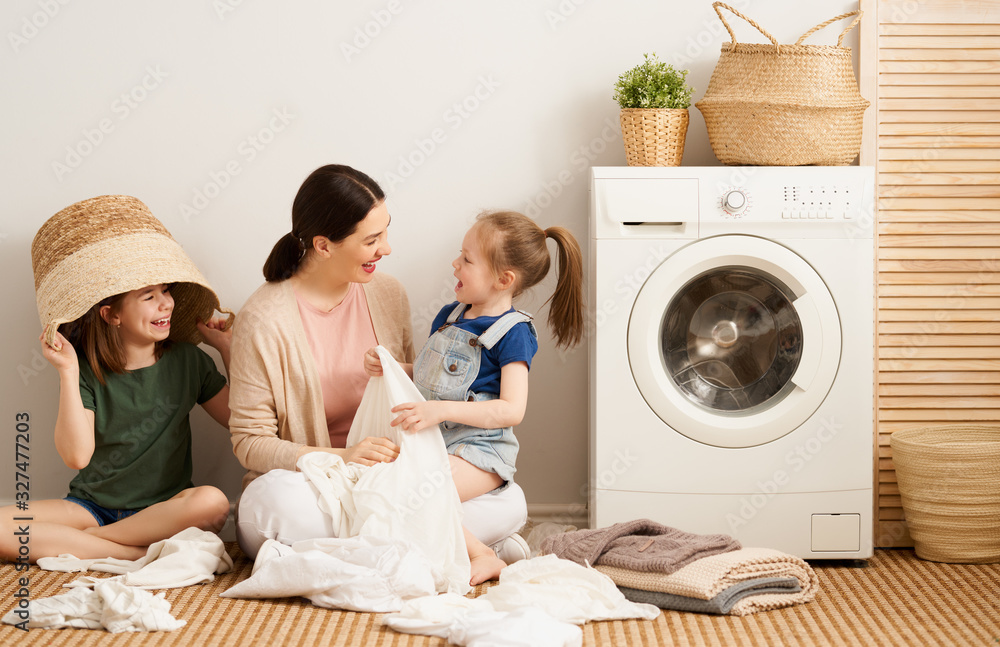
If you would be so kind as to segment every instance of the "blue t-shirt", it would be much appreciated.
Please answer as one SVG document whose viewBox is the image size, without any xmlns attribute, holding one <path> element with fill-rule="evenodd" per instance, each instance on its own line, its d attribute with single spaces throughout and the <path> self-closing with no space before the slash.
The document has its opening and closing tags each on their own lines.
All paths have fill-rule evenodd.
<svg viewBox="0 0 1000 647">
<path fill-rule="evenodd" d="M 499 395 L 501 368 L 511 362 L 525 361 L 530 369 L 532 359 L 538 348 L 537 340 L 527 322 L 520 322 L 512 327 L 491 349 L 481 348 L 481 359 L 479 373 L 469 389 L 476 393 L 491 393 Z M 493 324 L 503 316 L 484 316 L 466 320 L 463 314 L 453 325 L 478 336 L 483 334 Z M 445 324 L 449 315 L 459 303 L 456 301 L 444 307 L 436 316 L 432 323 L 430 335 L 432 335 Z M 516 310 L 512 307 L 506 314 Z"/>
</svg>

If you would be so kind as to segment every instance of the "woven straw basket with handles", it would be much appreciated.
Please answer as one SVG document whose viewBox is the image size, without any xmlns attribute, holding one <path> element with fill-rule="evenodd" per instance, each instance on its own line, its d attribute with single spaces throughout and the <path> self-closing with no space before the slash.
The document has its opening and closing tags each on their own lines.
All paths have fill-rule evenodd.
<svg viewBox="0 0 1000 647">
<path fill-rule="evenodd" d="M 173 284 L 171 292 L 175 303 L 171 321 L 170 339 L 198 344 L 202 339 L 195 320 L 208 321 L 216 310 L 229 314 L 228 328 L 235 316 L 221 307 L 217 296 L 196 266 L 144 203 L 134 197 L 121 195 L 105 195 L 78 202 L 60 211 L 45 222 L 34 237 L 31 248 L 37 304 L 41 323 L 46 329 L 46 342 L 52 345 L 59 325 L 74 321 L 106 298 L 152 285 Z"/>
<path fill-rule="evenodd" d="M 704 96 L 696 105 L 704 116 L 713 152 L 726 165 L 849 165 L 860 152 L 863 114 L 870 103 L 860 96 L 851 60 L 851 50 L 842 46 L 844 37 L 860 22 L 862 11 L 849 12 L 826 21 L 809 30 L 793 44 L 782 45 L 756 22 L 722 2 L 714 2 L 713 7 L 732 38 L 732 42 L 723 44 L 721 54 Z M 735 35 L 723 16 L 722 8 L 744 19 L 768 39 L 770 44 L 738 43 Z M 801 44 L 813 33 L 839 20 L 853 16 L 854 20 L 840 35 L 836 46 Z"/>
</svg>

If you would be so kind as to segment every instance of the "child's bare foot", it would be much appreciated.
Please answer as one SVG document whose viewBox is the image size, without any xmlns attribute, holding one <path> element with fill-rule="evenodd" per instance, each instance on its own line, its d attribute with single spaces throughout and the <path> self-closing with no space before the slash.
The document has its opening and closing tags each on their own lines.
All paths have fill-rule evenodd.
<svg viewBox="0 0 1000 647">
<path fill-rule="evenodd" d="M 501 571 L 507 564 L 500 559 L 491 551 L 473 556 L 470 560 L 471 574 L 470 585 L 475 586 L 489 580 L 498 579 Z"/>
</svg>

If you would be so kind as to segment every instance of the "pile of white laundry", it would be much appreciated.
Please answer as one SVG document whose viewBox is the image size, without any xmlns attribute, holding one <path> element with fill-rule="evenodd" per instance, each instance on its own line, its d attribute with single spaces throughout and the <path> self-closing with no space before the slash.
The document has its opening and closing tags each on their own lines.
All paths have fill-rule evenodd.
<svg viewBox="0 0 1000 647">
<path fill-rule="evenodd" d="M 441 434 L 433 430 L 410 434 L 390 425 L 393 405 L 424 399 L 403 370 L 383 347 L 378 347 L 384 376 L 370 378 L 347 439 L 349 447 L 370 436 L 386 436 L 401 448 L 396 461 L 368 466 L 344 462 L 339 455 L 323 452 L 308 452 L 297 461 L 298 469 L 318 495 L 318 506 L 330 519 L 334 537 L 296 542 L 293 550 L 286 550 L 275 542 L 267 542 L 260 548 L 252 577 L 225 591 L 224 597 L 268 597 L 303 596 L 321 606 L 376 612 L 397 611 L 405 599 L 440 592 L 469 593 L 470 564 L 464 540 L 461 504 L 451 475 L 449 460 Z M 265 547 L 281 553 L 272 563 L 261 564 Z M 262 476 L 258 480 L 298 476 L 277 469 Z M 344 584 L 356 581 L 357 591 Z"/>
<path fill-rule="evenodd" d="M 582 644 L 582 632 L 577 625 L 592 621 L 639 618 L 650 620 L 659 616 L 660 609 L 652 605 L 629 602 L 608 577 L 595 570 L 552 555 L 547 555 L 517 562 L 502 570 L 499 584 L 490 588 L 482 595 L 473 599 L 449 594 L 412 600 L 406 603 L 400 613 L 386 615 L 383 624 L 397 631 L 443 637 L 456 645 L 486 645 L 565 646 Z"/>
<path fill-rule="evenodd" d="M 399 612 L 385 618 L 386 625 L 401 631 L 443 636 L 459 644 L 475 644 L 479 637 L 489 636 L 490 644 L 579 645 L 582 634 L 576 625 L 592 620 L 658 617 L 660 610 L 652 605 L 629 602 L 606 575 L 552 555 L 514 563 L 502 571 L 500 583 L 475 600 L 462 597 L 471 589 L 469 564 L 462 532 L 461 506 L 453 483 L 441 433 L 402 434 L 389 425 L 393 405 L 423 399 L 404 372 L 384 349 L 378 348 L 385 376 L 370 380 L 348 439 L 349 446 L 370 435 L 389 437 L 401 447 L 397 461 L 367 467 L 343 463 L 339 456 L 325 453 L 306 453 L 297 465 L 320 494 L 320 506 L 331 518 L 338 538 L 306 540 L 287 546 L 269 539 L 260 547 L 252 576 L 223 593 L 223 597 L 306 597 L 319 606 L 371 612 Z M 426 475 L 432 471 L 446 477 L 433 488 Z"/>
<path fill-rule="evenodd" d="M 76 572 L 88 570 L 115 573 L 115 577 L 101 579 L 88 576 L 81 577 L 65 585 L 72 592 L 29 601 L 27 628 L 104 628 L 111 632 L 174 630 L 186 624 L 170 615 L 170 605 L 161 593 L 154 595 L 147 590 L 175 588 L 212 581 L 215 574 L 222 574 L 232 569 L 233 563 L 220 538 L 215 534 L 192 527 L 184 530 L 170 538 L 151 545 L 142 559 L 131 561 L 111 558 L 97 559 L 79 559 L 70 555 L 38 559 L 38 566 L 47 571 Z M 18 625 L 25 620 L 13 610 L 1 619 L 5 624 Z"/>
</svg>

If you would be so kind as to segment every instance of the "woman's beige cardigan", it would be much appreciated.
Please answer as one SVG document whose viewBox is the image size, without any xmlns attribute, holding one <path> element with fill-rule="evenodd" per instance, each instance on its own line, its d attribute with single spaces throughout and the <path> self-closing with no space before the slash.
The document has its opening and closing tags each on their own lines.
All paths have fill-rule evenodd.
<svg viewBox="0 0 1000 647">
<path fill-rule="evenodd" d="M 230 429 L 235 455 L 248 472 L 243 479 L 243 488 L 261 473 L 274 469 L 294 470 L 297 456 L 301 446 L 330 447 L 320 380 L 302 324 L 291 282 L 264 283 L 250 298 L 239 313 L 234 329 L 231 352 L 230 385 Z M 390 276 L 378 272 L 369 283 L 363 284 L 376 339 L 401 362 L 413 362 L 414 353 L 408 300 L 400 283 Z"/>
</svg>

